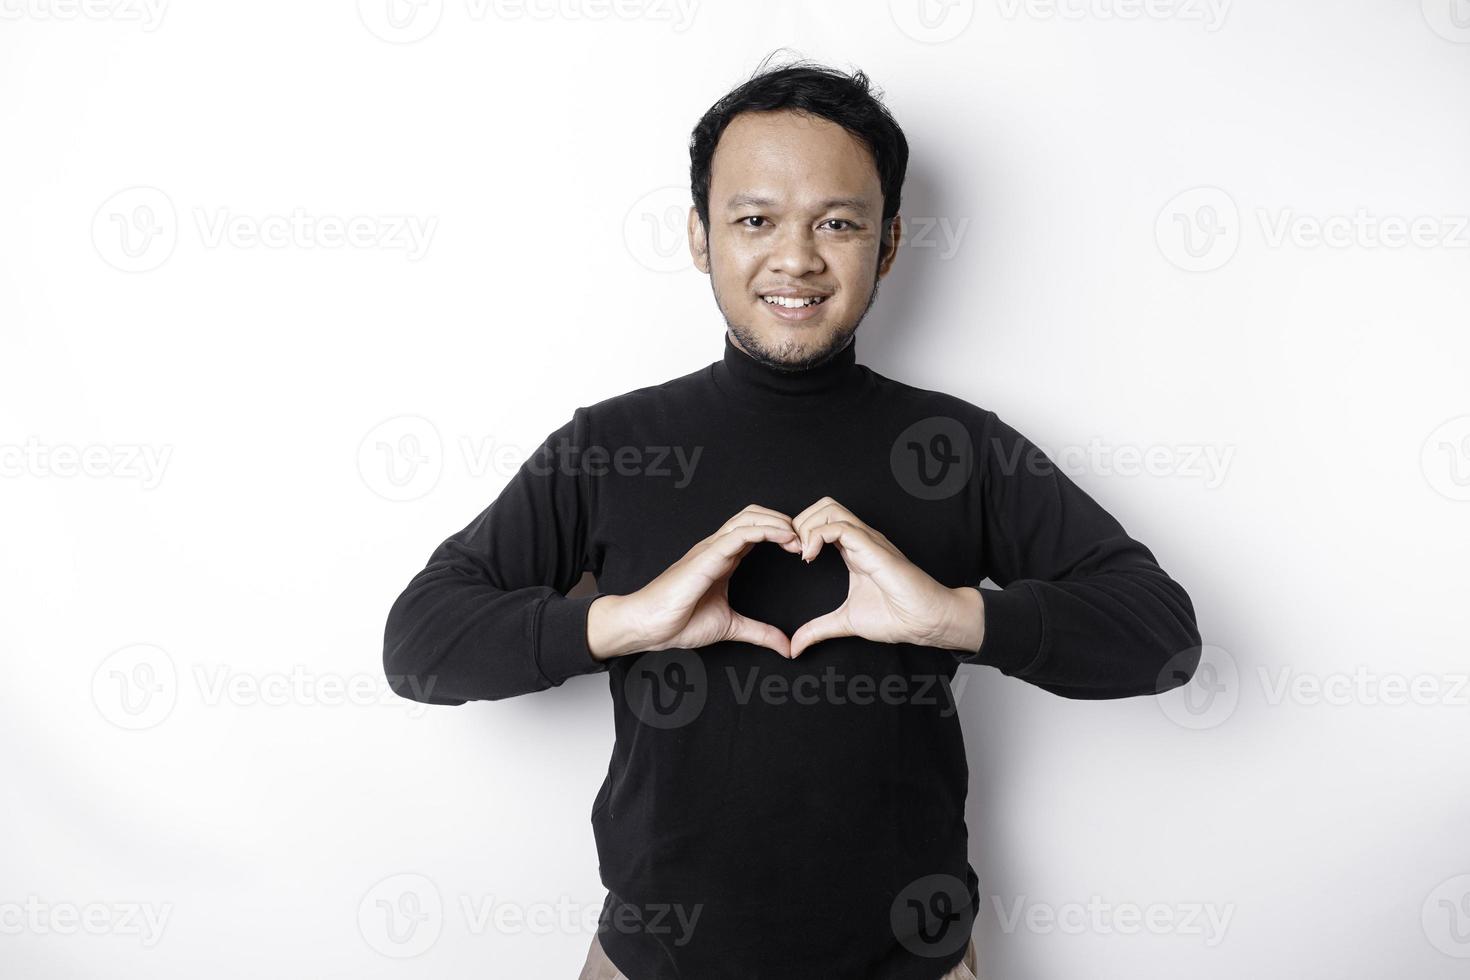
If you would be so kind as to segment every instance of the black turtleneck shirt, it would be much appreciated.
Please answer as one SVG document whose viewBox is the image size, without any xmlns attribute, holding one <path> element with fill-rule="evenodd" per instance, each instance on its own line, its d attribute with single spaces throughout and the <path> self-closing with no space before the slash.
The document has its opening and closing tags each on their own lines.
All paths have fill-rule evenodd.
<svg viewBox="0 0 1470 980">
<path fill-rule="evenodd" d="M 853 343 L 815 369 L 783 373 L 750 358 L 726 337 L 722 359 L 684 376 L 575 409 L 471 524 L 441 543 L 391 607 L 385 630 L 384 670 L 399 695 L 437 705 L 501 699 L 553 687 L 576 675 L 606 672 L 614 707 L 616 744 L 590 814 L 607 896 L 598 933 L 609 959 L 633 980 L 811 980 L 815 978 L 935 980 L 961 960 L 978 908 L 978 880 L 967 859 L 965 748 L 951 681 L 960 663 L 985 665 L 1064 697 L 1115 698 L 1158 693 L 1186 682 L 1197 664 L 1199 636 L 1190 599 L 1150 552 L 1037 448 L 995 414 L 952 395 L 908 386 L 856 363 Z M 600 596 L 639 590 L 749 503 L 793 515 L 830 495 L 945 587 L 977 586 L 988 576 L 1000 589 L 984 589 L 984 634 L 978 651 L 959 651 L 846 637 L 822 641 L 794 661 L 742 641 L 593 660 L 587 647 L 587 607 Z M 749 551 L 729 581 L 731 608 L 792 634 L 800 624 L 842 604 L 849 579 L 838 548 L 824 547 L 811 564 L 767 541 Z M 596 577 L 596 594 L 566 597 L 586 570 Z"/>
</svg>

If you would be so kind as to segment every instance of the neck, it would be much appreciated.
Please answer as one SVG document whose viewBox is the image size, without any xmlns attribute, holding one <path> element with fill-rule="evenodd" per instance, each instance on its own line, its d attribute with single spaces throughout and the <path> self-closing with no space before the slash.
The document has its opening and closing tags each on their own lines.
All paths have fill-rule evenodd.
<svg viewBox="0 0 1470 980">
<path fill-rule="evenodd" d="M 805 368 L 784 369 L 757 360 L 736 345 L 730 334 L 725 332 L 723 358 L 712 366 L 716 383 L 733 401 L 752 409 L 797 412 L 815 412 L 849 400 L 862 392 L 869 372 L 856 363 L 855 336 L 842 348 L 817 365 Z"/>
</svg>

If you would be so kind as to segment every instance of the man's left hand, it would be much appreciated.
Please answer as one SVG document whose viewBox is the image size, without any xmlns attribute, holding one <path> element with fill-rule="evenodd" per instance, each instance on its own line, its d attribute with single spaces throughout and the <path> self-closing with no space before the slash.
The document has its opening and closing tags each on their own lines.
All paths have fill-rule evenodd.
<svg viewBox="0 0 1470 980">
<path fill-rule="evenodd" d="M 983 604 L 978 590 L 970 587 L 947 588 L 908 560 L 882 533 L 869 526 L 831 497 L 821 498 L 791 520 L 802 542 L 801 558 L 810 563 L 827 542 L 836 547 L 850 571 L 849 595 L 839 607 L 802 625 L 791 638 L 791 659 L 800 655 L 807 648 L 826 639 L 853 635 L 878 642 L 905 643 L 971 651 L 978 650 L 983 633 Z"/>
</svg>

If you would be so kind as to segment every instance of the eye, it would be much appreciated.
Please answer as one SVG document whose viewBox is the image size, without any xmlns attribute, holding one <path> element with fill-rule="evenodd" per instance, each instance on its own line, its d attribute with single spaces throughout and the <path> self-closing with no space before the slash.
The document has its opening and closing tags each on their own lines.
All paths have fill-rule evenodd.
<svg viewBox="0 0 1470 980">
<path fill-rule="evenodd" d="M 741 223 L 754 220 L 758 220 L 765 221 L 764 217 L 756 215 L 757 216 L 747 216 L 737 220 Z M 751 225 L 744 225 L 744 227 L 751 228 L 756 227 Z"/>
<path fill-rule="evenodd" d="M 828 224 L 841 224 L 849 226 L 847 228 L 835 229 L 833 230 L 844 231 L 852 230 L 857 227 L 855 223 L 845 219 L 830 219 Z"/>
</svg>

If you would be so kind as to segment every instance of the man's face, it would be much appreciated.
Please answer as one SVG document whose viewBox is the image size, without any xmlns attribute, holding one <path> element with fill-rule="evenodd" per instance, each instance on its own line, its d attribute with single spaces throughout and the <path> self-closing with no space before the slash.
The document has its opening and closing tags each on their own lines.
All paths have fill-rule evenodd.
<svg viewBox="0 0 1470 980">
<path fill-rule="evenodd" d="M 712 163 L 707 234 L 692 207 L 688 216 L 690 244 L 696 267 L 710 275 L 714 296 L 736 346 L 759 361 L 782 369 L 802 369 L 817 365 L 846 346 L 875 298 L 878 281 L 891 267 L 899 239 L 900 221 L 893 218 L 893 247 L 879 264 L 883 197 L 872 154 L 860 141 L 832 121 L 784 111 L 740 113 L 722 133 Z M 823 298 L 818 305 L 792 309 L 771 305 L 765 297 L 782 291 Z"/>
</svg>

